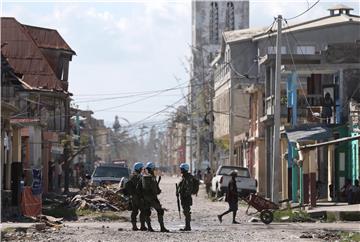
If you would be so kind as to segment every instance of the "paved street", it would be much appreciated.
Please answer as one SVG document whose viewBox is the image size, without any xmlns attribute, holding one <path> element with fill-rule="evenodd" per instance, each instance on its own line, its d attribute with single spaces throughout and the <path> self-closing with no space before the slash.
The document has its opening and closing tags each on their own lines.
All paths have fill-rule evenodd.
<svg viewBox="0 0 360 242">
<path fill-rule="evenodd" d="M 50 231 L 32 234 L 31 239 L 35 241 L 132 241 L 238 241 L 325 241 L 323 240 L 299 238 L 304 232 L 316 233 L 325 230 L 351 230 L 356 231 L 358 224 L 344 223 L 273 223 L 270 225 L 265 225 L 261 223 L 252 223 L 248 222 L 249 217 L 245 215 L 245 207 L 241 205 L 237 220 L 242 223 L 238 225 L 231 225 L 231 214 L 225 216 L 222 224 L 219 224 L 216 215 L 227 209 L 227 204 L 223 202 L 212 202 L 205 198 L 204 187 L 201 187 L 198 197 L 194 197 L 194 205 L 192 208 L 192 232 L 180 232 L 179 230 L 184 224 L 183 218 L 180 220 L 178 215 L 175 194 L 175 183 L 180 179 L 167 177 L 161 180 L 162 193 L 160 199 L 163 205 L 168 210 L 165 214 L 165 223 L 171 233 L 132 232 L 130 222 L 67 222 L 64 227 L 57 231 Z M 154 229 L 160 230 L 156 219 L 156 214 L 153 214 L 153 220 Z M 124 212 L 124 217 L 129 217 L 130 212 Z M 10 224 L 4 224 L 5 228 Z"/>
</svg>

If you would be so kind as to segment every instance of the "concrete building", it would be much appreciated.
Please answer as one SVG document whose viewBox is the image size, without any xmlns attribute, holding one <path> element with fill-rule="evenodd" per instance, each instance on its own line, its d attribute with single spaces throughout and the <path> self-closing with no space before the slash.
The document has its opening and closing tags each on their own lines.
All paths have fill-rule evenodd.
<svg viewBox="0 0 360 242">
<path fill-rule="evenodd" d="M 248 28 L 249 24 L 249 1 L 192 1 L 192 40 L 191 47 L 193 56 L 191 66 L 190 83 L 189 90 L 190 94 L 189 101 L 189 111 L 191 119 L 189 126 L 191 139 L 188 144 L 190 147 L 190 160 L 196 160 L 196 166 L 201 162 L 209 159 L 208 155 L 209 143 L 212 142 L 212 136 L 208 126 L 204 121 L 204 117 L 209 110 L 211 98 L 210 97 L 213 87 L 211 76 L 210 65 L 213 59 L 217 55 L 221 42 L 222 31 Z"/>
<path fill-rule="evenodd" d="M 359 60 L 356 56 L 358 52 L 358 42 L 360 38 L 359 26 L 360 20 L 359 16 L 352 15 L 347 7 L 339 6 L 330 10 L 329 16 L 290 26 L 286 26 L 283 30 L 282 53 L 282 62 L 284 66 L 282 74 L 282 93 L 283 99 L 282 124 L 297 127 L 309 123 L 318 124 L 327 122 L 326 125 L 336 125 L 333 131 L 335 136 L 343 137 L 348 135 L 347 130 L 342 130 L 348 121 L 348 97 L 360 98 L 360 94 L 357 89 L 359 73 Z M 282 165 L 282 172 L 272 174 L 271 152 L 272 148 L 273 126 L 274 79 L 275 57 L 273 53 L 276 34 L 274 33 L 269 36 L 265 34 L 256 36 L 252 39 L 257 43 L 259 56 L 264 57 L 259 63 L 260 77 L 265 82 L 265 98 L 264 115 L 261 119 L 265 129 L 265 139 L 266 183 L 271 184 L 272 176 L 282 177 L 280 192 L 282 198 L 292 197 L 289 192 L 298 189 L 289 182 L 298 183 L 297 179 L 293 180 L 292 177 L 299 177 L 296 172 L 291 174 L 293 162 L 283 160 L 279 161 Z M 304 173 L 304 187 L 310 187 L 305 184 L 315 184 L 316 180 L 327 184 L 328 179 L 332 180 L 331 184 L 338 188 L 342 186 L 348 176 L 346 171 L 330 175 L 326 172 L 336 160 L 342 157 L 348 157 L 347 148 L 343 147 L 343 152 L 340 144 L 334 151 L 335 160 L 328 156 L 328 147 L 319 148 L 312 154 L 314 166 L 310 166 Z M 324 99 L 328 92 L 332 100 L 331 115 L 328 119 L 324 118 Z M 324 137 L 320 136 L 311 140 L 307 142 L 319 142 Z M 286 142 L 282 146 L 282 155 L 286 152 L 288 148 Z M 267 195 L 271 195 L 271 188 L 268 184 Z M 327 186 L 322 190 L 325 194 L 329 193 Z M 305 203 L 308 197 L 304 191 Z"/>
<path fill-rule="evenodd" d="M 16 105 L 21 111 L 11 119 L 11 123 L 23 126 L 21 133 L 24 147 L 22 162 L 27 176 L 31 181 L 31 169 L 41 169 L 43 180 L 43 190 L 46 194 L 48 190 L 49 178 L 49 172 L 51 165 L 56 159 L 64 161 L 69 154 L 58 154 L 54 151 L 62 144 L 70 130 L 70 94 L 68 91 L 68 79 L 69 63 L 75 53 L 56 30 L 25 25 L 20 23 L 15 18 L 1 18 L 1 26 L 2 36 L 1 41 L 2 47 L 1 52 L 19 77 L 21 83 L 27 87 L 18 91 L 17 97 L 13 100 Z M 68 176 L 69 169 L 65 169 Z"/>
<path fill-rule="evenodd" d="M 317 19 L 284 27 L 281 50 L 282 56 L 281 91 L 281 152 L 280 169 L 274 175 L 272 166 L 274 97 L 275 55 L 276 31 L 272 29 L 252 29 L 228 32 L 223 34 L 224 41 L 219 57 L 212 63 L 215 70 L 215 88 L 214 109 L 222 108 L 215 120 L 215 137 L 225 137 L 231 133 L 227 129 L 230 122 L 228 116 L 231 105 L 228 93 L 233 93 L 235 103 L 244 103 L 239 97 L 249 97 L 249 105 L 242 110 L 248 110 L 250 125 L 238 131 L 236 126 L 242 120 L 237 120 L 233 126 L 234 134 L 234 164 L 248 166 L 252 175 L 258 180 L 258 193 L 271 198 L 273 176 L 277 177 L 280 185 L 279 190 L 280 198 L 289 198 L 296 202 L 300 199 L 301 203 L 314 203 L 315 196 L 331 199 L 328 185 L 333 184 L 332 200 L 343 200 L 339 191 L 346 179 L 355 180 L 359 175 L 358 141 L 354 141 L 320 147 L 305 151 L 300 164 L 295 152 L 294 142 L 300 145 L 312 144 L 328 140 L 335 140 L 340 137 L 354 136 L 358 134 L 357 126 L 350 124 L 354 114 L 353 110 L 360 98 L 359 85 L 359 52 L 360 26 L 359 16 L 352 15 L 351 8 L 341 5 L 330 8 L 330 15 Z M 320 194 L 316 189 L 316 181 L 321 181 Z M 242 88 L 238 97 L 231 89 Z M 327 105 L 325 99 L 329 100 L 326 93 L 330 94 L 331 105 Z M 234 103 L 232 112 L 239 112 Z M 233 76 L 239 76 L 238 80 L 230 81 Z M 349 105 L 351 98 L 355 104 Z"/>
<path fill-rule="evenodd" d="M 235 145 L 235 137 L 243 133 L 248 131 L 249 125 L 249 95 L 245 92 L 244 87 L 250 83 L 254 83 L 258 82 L 257 75 L 257 53 L 256 44 L 253 43 L 252 38 L 255 35 L 264 31 L 264 29 L 246 29 L 224 32 L 222 36 L 222 43 L 219 54 L 213 62 L 212 65 L 214 73 L 214 100 L 213 98 L 215 123 L 214 128 L 214 137 L 218 144 L 224 142 L 228 144 L 225 157 L 220 155 L 223 151 L 220 147 L 216 150 L 217 156 L 217 164 L 234 164 L 242 165 L 241 154 L 234 149 Z"/>
</svg>

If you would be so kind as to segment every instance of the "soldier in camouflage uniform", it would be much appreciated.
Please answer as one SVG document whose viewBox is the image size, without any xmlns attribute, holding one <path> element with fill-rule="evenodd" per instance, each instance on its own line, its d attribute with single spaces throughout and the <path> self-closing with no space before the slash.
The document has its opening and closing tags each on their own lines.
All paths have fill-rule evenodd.
<svg viewBox="0 0 360 242">
<path fill-rule="evenodd" d="M 140 189 L 143 195 L 145 207 L 145 220 L 147 224 L 148 228 L 148 231 L 155 231 L 152 229 L 150 216 L 151 214 L 151 208 L 155 209 L 157 213 L 158 219 L 159 225 L 160 223 L 161 232 L 168 232 L 170 231 L 165 228 L 163 218 L 164 214 L 164 210 L 161 205 L 159 200 L 157 197 L 161 192 L 158 182 L 156 181 L 156 177 L 154 173 L 155 166 L 153 162 L 148 162 L 145 167 L 147 171 L 148 174 L 143 176 L 142 178 L 141 187 Z"/>
<path fill-rule="evenodd" d="M 193 181 L 194 183 L 194 178 L 189 172 L 189 165 L 185 163 L 180 164 L 181 175 L 182 173 L 182 178 L 179 184 L 177 193 L 178 192 L 180 195 L 181 205 L 183 209 L 183 213 L 185 217 L 185 227 L 180 231 L 191 231 L 191 225 L 190 227 L 191 217 L 192 195 L 195 191 L 193 190 L 194 186 Z"/>
<path fill-rule="evenodd" d="M 137 225 L 136 224 L 137 216 L 140 210 L 140 221 L 141 225 L 140 230 L 144 231 L 148 230 L 147 229 L 145 225 L 145 218 L 144 205 L 143 200 L 141 200 L 142 195 L 137 189 L 138 184 L 141 182 L 142 172 L 144 166 L 142 162 L 138 162 L 134 164 L 133 169 L 133 173 L 131 177 L 127 183 L 125 185 L 125 194 L 130 196 L 131 208 L 131 216 L 132 230 L 137 231 L 138 229 Z"/>
</svg>

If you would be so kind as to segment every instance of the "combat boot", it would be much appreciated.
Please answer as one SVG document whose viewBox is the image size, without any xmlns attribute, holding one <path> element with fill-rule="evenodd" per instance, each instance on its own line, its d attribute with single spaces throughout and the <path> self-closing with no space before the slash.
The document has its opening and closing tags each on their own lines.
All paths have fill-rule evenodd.
<svg viewBox="0 0 360 242">
<path fill-rule="evenodd" d="M 147 227 L 147 231 L 152 232 L 154 232 L 154 229 L 152 228 L 151 223 L 150 221 L 146 221 Z"/>
<path fill-rule="evenodd" d="M 161 215 L 158 219 L 160 226 L 161 229 L 160 232 L 169 232 L 169 230 L 165 228 L 163 218 Z"/>
<path fill-rule="evenodd" d="M 132 230 L 134 231 L 138 231 L 138 226 L 137 228 L 136 222 L 132 222 Z"/>
<path fill-rule="evenodd" d="M 145 223 L 142 223 L 140 229 L 142 231 L 147 231 L 148 230 L 146 226 L 145 227 Z"/>
<path fill-rule="evenodd" d="M 163 226 L 163 228 L 162 226 L 160 232 L 171 232 Z"/>
<path fill-rule="evenodd" d="M 185 218 L 185 226 L 182 230 L 181 228 L 180 231 L 191 231 L 190 220 L 191 222 L 191 217 L 189 216 Z"/>
</svg>

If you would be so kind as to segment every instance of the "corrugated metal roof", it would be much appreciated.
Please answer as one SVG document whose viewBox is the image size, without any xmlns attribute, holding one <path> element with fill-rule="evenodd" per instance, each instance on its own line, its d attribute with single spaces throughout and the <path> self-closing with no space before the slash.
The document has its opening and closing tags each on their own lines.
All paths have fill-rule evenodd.
<svg viewBox="0 0 360 242">
<path fill-rule="evenodd" d="M 21 79 L 32 87 L 42 89 L 50 90 L 65 91 L 61 82 L 56 76 L 43 54 L 31 37 L 22 25 L 13 18 L 1 18 L 1 34 L 2 32 L 1 44 L 7 43 L 1 50 L 2 54 L 6 57 L 9 64 L 13 67 L 15 72 L 24 76 Z"/>
<path fill-rule="evenodd" d="M 38 27 L 26 25 L 23 25 L 35 42 L 37 46 L 43 48 L 47 48 L 63 50 L 71 52 L 74 54 L 76 53 L 71 48 L 65 41 L 58 32 L 57 30 Z"/>
<path fill-rule="evenodd" d="M 334 25 L 339 24 L 346 24 L 344 23 L 353 24 L 360 24 L 360 16 L 355 15 L 351 15 L 341 14 L 342 15 L 329 16 L 305 22 L 304 22 L 297 24 L 288 26 L 290 27 L 283 28 L 282 33 L 301 31 L 316 28 Z M 254 40 L 255 40 L 268 37 L 268 34 L 261 33 L 254 36 Z M 276 35 L 276 31 L 269 35 L 274 36 Z"/>
<path fill-rule="evenodd" d="M 291 129 L 286 129 L 286 133 L 289 141 L 291 142 L 312 141 L 322 140 L 326 140 L 332 137 L 332 133 L 331 129 L 323 125 L 315 125 L 307 124 Z"/>
</svg>

